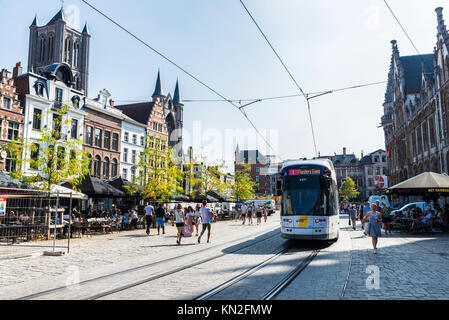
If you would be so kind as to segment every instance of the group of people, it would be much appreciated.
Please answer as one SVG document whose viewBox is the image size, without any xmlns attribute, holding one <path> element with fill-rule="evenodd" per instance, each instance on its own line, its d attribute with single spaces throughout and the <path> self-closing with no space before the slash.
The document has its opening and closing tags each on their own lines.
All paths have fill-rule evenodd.
<svg viewBox="0 0 449 320">
<path fill-rule="evenodd" d="M 177 239 L 176 244 L 181 245 L 182 236 L 184 236 L 193 234 L 196 228 L 196 235 L 198 238 L 197 242 L 201 244 L 201 239 L 205 232 L 208 231 L 207 239 L 207 243 L 210 243 L 211 229 L 211 225 L 213 218 L 213 213 L 207 205 L 207 201 L 203 201 L 202 206 L 198 205 L 193 209 L 191 205 L 184 209 L 182 205 L 178 204 L 174 209 L 171 218 L 174 226 L 176 223 L 177 233 Z M 153 222 L 153 214 L 156 216 L 157 222 L 158 235 L 160 235 L 160 231 L 161 227 L 164 235 L 165 233 L 165 210 L 160 203 L 155 210 L 151 204 L 149 204 L 145 207 L 146 217 L 146 224 L 147 226 L 146 231 L 147 235 L 150 235 L 150 228 Z M 202 229 L 200 234 L 199 227 L 202 224 Z"/>
<path fill-rule="evenodd" d="M 253 224 L 253 217 L 255 216 L 257 219 L 257 225 L 260 225 L 262 222 L 262 217 L 264 217 L 265 224 L 267 221 L 268 213 L 268 209 L 264 206 L 259 206 L 256 208 L 254 204 L 246 205 L 244 202 L 241 207 L 241 218 L 243 222 L 242 224 L 245 225 L 246 221 L 247 218 L 248 220 L 248 224 Z"/>
</svg>

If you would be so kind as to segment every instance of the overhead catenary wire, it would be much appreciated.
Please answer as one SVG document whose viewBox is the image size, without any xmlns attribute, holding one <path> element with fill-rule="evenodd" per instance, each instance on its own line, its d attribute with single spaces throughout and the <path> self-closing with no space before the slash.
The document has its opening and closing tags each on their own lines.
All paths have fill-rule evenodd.
<svg viewBox="0 0 449 320">
<path fill-rule="evenodd" d="M 238 110 L 239 110 L 270 149 L 275 152 L 282 162 L 284 160 L 279 154 L 271 145 L 265 137 L 261 134 L 259 130 L 255 125 L 249 118 L 243 109 L 242 109 L 233 102 L 205 83 L 188 71 L 180 66 L 163 54 L 151 46 L 146 42 L 104 13 L 85 0 L 80 0 L 99 14 L 121 29 L 129 35 L 171 64 L 208 89 L 221 98 L 232 105 Z"/>
<path fill-rule="evenodd" d="M 292 98 L 302 97 L 304 94 L 294 94 L 290 95 L 287 95 L 270 97 L 258 98 L 232 99 L 228 100 L 236 103 L 241 102 L 265 101 L 285 99 Z M 307 93 L 307 95 L 311 95 L 322 94 L 329 92 L 338 92 L 348 90 L 356 89 L 364 87 L 378 85 L 387 83 L 387 81 L 379 81 L 381 82 L 376 82 L 365 84 L 357 85 L 343 88 L 321 91 Z M 221 99 L 183 99 L 183 102 L 187 103 L 200 102 L 228 102 Z M 116 100 L 116 102 L 145 102 L 145 99 L 139 100 L 135 100 L 129 99 L 127 100 Z"/>
<path fill-rule="evenodd" d="M 284 68 L 301 93 L 302 95 L 306 100 L 307 101 L 309 117 L 311 128 L 315 151 L 316 156 L 318 156 L 317 147 L 314 129 L 311 112 L 309 99 L 307 94 L 306 94 L 302 88 L 298 83 L 288 68 L 267 37 L 253 16 L 242 0 L 240 0 L 240 2 L 244 8 L 247 13 L 250 17 L 260 32 L 267 42 L 278 59 L 281 63 Z"/>
<path fill-rule="evenodd" d="M 390 6 L 386 0 L 384 0 L 384 2 L 387 7 L 394 18 L 399 25 L 402 30 L 418 54 L 421 60 L 427 68 L 428 67 L 429 67 L 426 62 L 423 58 L 422 55 L 413 41 L 406 30 L 405 29 L 397 16 Z"/>
</svg>

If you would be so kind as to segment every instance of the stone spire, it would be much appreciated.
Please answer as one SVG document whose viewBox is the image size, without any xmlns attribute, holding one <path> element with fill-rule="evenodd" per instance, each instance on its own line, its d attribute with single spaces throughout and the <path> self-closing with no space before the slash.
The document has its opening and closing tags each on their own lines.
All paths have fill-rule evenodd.
<svg viewBox="0 0 449 320">
<path fill-rule="evenodd" d="M 62 21 L 66 22 L 66 19 L 63 8 L 62 6 L 59 12 L 49 21 L 47 25 L 51 25 L 58 21 Z"/>
<path fill-rule="evenodd" d="M 390 67 L 388 75 L 388 80 L 386 92 L 385 97 L 385 103 L 388 103 L 393 102 L 394 94 L 393 86 L 394 84 L 394 64 L 395 58 L 399 58 L 399 53 L 396 40 L 392 40 L 391 42 L 392 46 L 392 51 L 393 51 L 391 59 Z"/>
<path fill-rule="evenodd" d="M 162 89 L 161 82 L 160 74 L 160 70 L 159 69 L 158 73 L 156 85 L 155 90 L 153 94 L 153 97 L 158 96 L 164 96 Z"/>
<path fill-rule="evenodd" d="M 38 27 L 38 25 L 37 14 L 36 14 L 31 26 L 29 27 Z"/>
<path fill-rule="evenodd" d="M 86 22 L 82 32 L 83 34 L 90 35 L 89 27 L 88 26 L 87 22 Z"/>
<path fill-rule="evenodd" d="M 180 95 L 179 85 L 179 81 L 177 79 L 175 90 L 173 99 L 173 103 L 176 105 L 181 105 L 183 104 Z"/>
</svg>

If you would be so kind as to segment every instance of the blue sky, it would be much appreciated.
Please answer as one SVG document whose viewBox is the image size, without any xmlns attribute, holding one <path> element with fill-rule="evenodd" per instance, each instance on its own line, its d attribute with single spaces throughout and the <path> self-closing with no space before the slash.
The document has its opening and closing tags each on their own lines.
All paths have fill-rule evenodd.
<svg viewBox="0 0 449 320">
<path fill-rule="evenodd" d="M 123 1 L 89 0 L 95 5 L 180 65 L 228 98 L 242 99 L 297 94 L 297 89 L 249 18 L 238 0 L 128 0 L 125 7 Z M 392 17 L 382 0 L 246 0 L 245 2 L 305 92 L 312 92 L 386 80 L 391 56 L 391 40 L 396 38 L 402 56 L 416 53 Z M 176 78 L 179 82 L 183 99 L 217 99 L 215 95 L 130 37 L 78 0 L 69 0 L 64 5 L 71 18 L 83 25 L 87 20 L 92 36 L 91 45 L 89 94 L 92 99 L 102 88 L 107 88 L 117 102 L 149 99 L 154 89 L 157 71 L 160 67 L 164 92 L 174 92 Z M 383 132 L 379 127 L 385 90 L 384 85 L 331 94 L 311 101 L 318 148 L 322 156 L 341 152 L 344 146 L 359 156 L 362 150 L 366 153 L 385 148 Z M 185 103 L 184 118 L 186 130 L 185 147 L 192 145 L 212 159 L 222 159 L 232 163 L 235 145 L 238 141 L 241 148 L 258 148 L 264 153 L 272 154 L 261 140 L 242 134 L 250 131 L 249 125 L 239 112 L 228 103 Z M 271 143 L 284 159 L 315 156 L 305 99 L 301 98 L 263 101 L 248 107 L 247 113 L 260 129 L 270 132 Z M 40 25 L 48 22 L 62 5 L 59 0 L 34 1 L 30 0 L 0 0 L 0 28 L 2 35 L 2 49 L 0 53 L 0 67 L 11 70 L 18 60 L 27 65 L 29 26 L 37 13 Z M 431 53 L 436 42 L 436 7 L 445 5 L 448 1 L 428 0 L 389 0 L 390 4 L 422 53 Z M 445 7 L 444 16 L 449 22 L 449 6 Z M 235 133 L 237 138 L 229 139 L 230 133 Z"/>
</svg>

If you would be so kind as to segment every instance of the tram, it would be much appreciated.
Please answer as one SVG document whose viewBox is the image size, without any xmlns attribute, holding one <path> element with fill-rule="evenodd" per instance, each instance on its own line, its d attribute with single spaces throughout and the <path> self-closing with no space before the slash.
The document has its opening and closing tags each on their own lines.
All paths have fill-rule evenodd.
<svg viewBox="0 0 449 320">
<path fill-rule="evenodd" d="M 339 229 L 340 225 L 339 216 L 339 197 L 335 170 L 332 162 L 327 159 L 320 159 L 318 160 L 296 160 L 286 161 L 283 166 L 281 173 L 281 193 L 282 197 L 281 206 L 281 230 L 283 238 L 292 239 L 317 240 L 337 240 L 339 236 Z"/>
</svg>

